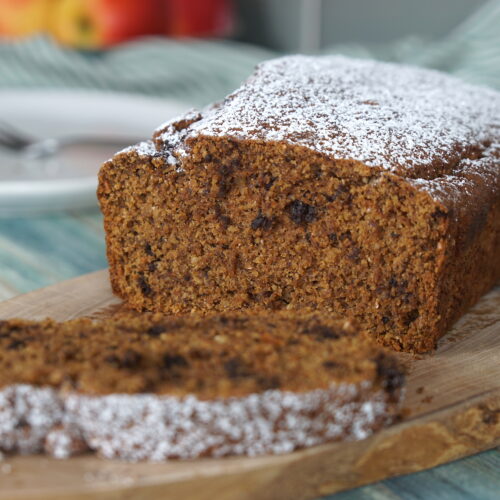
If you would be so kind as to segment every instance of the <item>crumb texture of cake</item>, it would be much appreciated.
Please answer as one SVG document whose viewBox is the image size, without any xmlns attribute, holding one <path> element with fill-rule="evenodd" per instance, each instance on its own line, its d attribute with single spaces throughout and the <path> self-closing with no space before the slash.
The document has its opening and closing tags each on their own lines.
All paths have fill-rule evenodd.
<svg viewBox="0 0 500 500">
<path fill-rule="evenodd" d="M 34 453 L 46 451 L 59 459 L 92 449 L 106 458 L 133 460 L 160 460 L 209 456 L 276 454 L 331 441 L 361 439 L 391 422 L 398 414 L 403 393 L 404 371 L 395 358 L 347 322 L 314 313 L 299 315 L 294 312 L 283 311 L 261 315 L 239 313 L 168 318 L 156 313 L 126 314 L 103 320 L 78 319 L 60 323 L 50 320 L 34 322 L 11 320 L 0 323 L 0 451 Z"/>
<path fill-rule="evenodd" d="M 397 350 L 424 352 L 434 348 L 439 337 L 500 278 L 500 93 L 430 70 L 334 56 L 315 57 L 293 56 L 262 63 L 244 85 L 223 101 L 201 111 L 193 111 L 160 127 L 150 141 L 123 151 L 101 167 L 98 195 L 104 217 L 111 282 L 114 292 L 135 309 L 172 313 L 273 309 L 320 310 L 354 318 L 379 341 Z"/>
</svg>

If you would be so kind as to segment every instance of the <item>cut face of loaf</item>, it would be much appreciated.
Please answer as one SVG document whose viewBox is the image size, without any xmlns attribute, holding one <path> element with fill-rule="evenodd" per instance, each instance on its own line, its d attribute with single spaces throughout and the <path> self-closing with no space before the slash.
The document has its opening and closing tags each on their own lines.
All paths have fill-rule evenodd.
<svg viewBox="0 0 500 500">
<path fill-rule="evenodd" d="M 265 64 L 243 87 L 224 102 L 200 114 L 193 113 L 166 125 L 155 134 L 154 141 L 126 150 L 104 165 L 100 175 L 99 198 L 104 216 L 113 291 L 136 309 L 175 313 L 253 309 L 316 309 L 354 317 L 376 338 L 395 349 L 422 352 L 433 348 L 445 330 L 500 278 L 500 206 L 499 129 L 493 125 L 500 109 L 498 93 L 468 86 L 434 72 L 335 58 L 291 58 Z"/>
</svg>

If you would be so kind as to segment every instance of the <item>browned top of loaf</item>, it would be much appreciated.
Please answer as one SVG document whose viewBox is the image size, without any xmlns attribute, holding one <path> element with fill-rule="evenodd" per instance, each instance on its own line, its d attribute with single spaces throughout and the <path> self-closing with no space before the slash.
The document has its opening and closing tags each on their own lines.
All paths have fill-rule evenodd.
<svg viewBox="0 0 500 500">
<path fill-rule="evenodd" d="M 362 335 L 358 335 L 349 323 L 314 314 L 298 315 L 284 312 L 255 316 L 237 314 L 202 317 L 194 315 L 170 319 L 158 314 L 124 314 L 111 319 L 96 321 L 82 318 L 59 324 L 50 319 L 39 322 L 12 320 L 0 322 L 0 387 L 18 383 L 55 386 L 91 394 L 128 393 L 144 392 L 175 395 L 194 394 L 202 399 L 247 394 L 273 389 L 304 391 L 327 387 L 333 383 L 357 383 L 367 380 L 390 391 L 397 389 L 403 382 L 402 372 L 393 358 Z"/>
<path fill-rule="evenodd" d="M 188 153 L 190 141 L 200 136 L 233 138 L 238 140 L 275 141 L 308 148 L 336 159 L 350 159 L 409 178 L 433 179 L 453 172 L 469 166 L 471 162 L 492 159 L 497 167 L 500 156 L 500 93 L 487 88 L 466 84 L 458 79 L 436 71 L 407 66 L 335 56 L 310 57 L 292 56 L 268 61 L 258 66 L 254 74 L 237 90 L 222 102 L 199 113 L 194 111 L 160 128 L 155 135 L 157 146 L 171 164 L 182 164 L 182 157 Z"/>
</svg>

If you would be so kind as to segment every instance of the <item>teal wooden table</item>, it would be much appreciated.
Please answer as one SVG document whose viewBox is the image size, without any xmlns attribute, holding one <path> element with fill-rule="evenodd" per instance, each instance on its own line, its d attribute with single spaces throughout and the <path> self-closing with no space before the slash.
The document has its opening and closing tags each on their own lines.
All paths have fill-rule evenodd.
<svg viewBox="0 0 500 500">
<path fill-rule="evenodd" d="M 27 218 L 0 219 L 0 301 L 5 299 L 76 276 L 106 267 L 105 249 L 101 218 L 97 210 L 63 213 Z M 500 500 L 500 450 L 492 450 L 478 455 L 427 471 L 391 479 L 368 486 L 326 497 L 330 500 L 370 499 L 377 500 L 389 499 L 420 500 L 460 500 L 465 499 Z"/>
</svg>

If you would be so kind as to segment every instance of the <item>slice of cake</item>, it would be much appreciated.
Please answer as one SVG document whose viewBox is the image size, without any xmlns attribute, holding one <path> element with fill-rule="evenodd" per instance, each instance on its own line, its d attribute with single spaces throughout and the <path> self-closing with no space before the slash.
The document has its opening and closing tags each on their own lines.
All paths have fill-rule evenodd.
<svg viewBox="0 0 500 500">
<path fill-rule="evenodd" d="M 263 63 L 242 87 L 222 102 L 200 112 L 192 112 L 161 127 L 153 140 L 119 153 L 101 169 L 98 195 L 104 216 L 111 281 L 115 293 L 136 309 L 173 313 L 260 309 L 317 309 L 354 317 L 376 338 L 395 349 L 420 352 L 432 349 L 450 325 L 500 278 L 500 94 L 433 71 L 342 57 L 310 57 L 294 56 Z"/>
<path fill-rule="evenodd" d="M 358 334 L 349 322 L 331 319 L 318 314 L 298 315 L 289 311 L 259 316 L 239 314 L 199 317 L 194 315 L 169 319 L 157 314 L 127 315 L 100 321 L 81 319 L 60 323 L 49 320 L 34 322 L 11 320 L 0 323 L 0 451 L 32 453 L 45 450 L 60 458 L 88 449 L 94 450 L 104 457 L 132 460 L 157 460 L 208 456 L 277 454 L 330 441 L 361 439 L 393 420 L 398 411 L 404 379 L 403 371 L 394 358 L 365 335 Z"/>
</svg>

